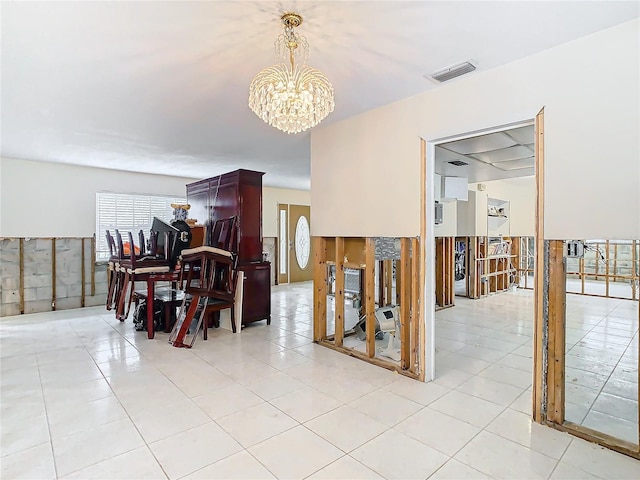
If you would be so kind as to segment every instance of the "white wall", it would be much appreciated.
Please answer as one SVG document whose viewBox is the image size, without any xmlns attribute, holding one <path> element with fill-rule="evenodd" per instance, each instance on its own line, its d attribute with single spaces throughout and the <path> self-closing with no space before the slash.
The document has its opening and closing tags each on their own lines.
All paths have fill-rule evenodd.
<svg viewBox="0 0 640 480">
<path fill-rule="evenodd" d="M 101 191 L 186 196 L 186 184 L 200 179 L 126 172 L 71 165 L 12 159 L 0 159 L 0 237 L 90 237 L 95 231 L 95 193 Z M 263 187 L 263 236 L 277 236 L 277 203 L 309 204 L 310 192 L 305 191 Z"/>
<path fill-rule="evenodd" d="M 511 236 L 534 236 L 535 230 L 535 204 L 536 194 L 535 177 L 523 177 L 519 178 L 482 182 L 486 187 L 485 193 L 491 198 L 509 201 L 509 228 Z M 468 185 L 470 190 L 477 190 L 477 183 Z"/>
<path fill-rule="evenodd" d="M 310 191 L 286 189 L 267 187 L 263 187 L 263 237 L 278 237 L 278 203 L 301 205 L 310 205 L 311 197 Z M 313 224 L 313 208 L 311 211 L 311 224 Z"/>
<path fill-rule="evenodd" d="M 313 234 L 327 236 L 414 236 L 419 234 L 420 171 L 419 136 L 431 141 L 530 119 L 544 106 L 545 113 L 545 238 L 640 238 L 640 108 L 640 20 L 636 19 L 494 69 L 456 80 L 425 93 L 312 131 L 311 154 L 311 197 L 314 208 Z M 562 208 L 569 200 L 576 208 Z"/>
<path fill-rule="evenodd" d="M 197 179 L 125 172 L 72 165 L 22 160 L 0 159 L 0 182 L 2 186 L 0 201 L 0 237 L 87 237 L 95 234 L 95 193 L 101 191 L 186 196 L 185 184 Z"/>
</svg>

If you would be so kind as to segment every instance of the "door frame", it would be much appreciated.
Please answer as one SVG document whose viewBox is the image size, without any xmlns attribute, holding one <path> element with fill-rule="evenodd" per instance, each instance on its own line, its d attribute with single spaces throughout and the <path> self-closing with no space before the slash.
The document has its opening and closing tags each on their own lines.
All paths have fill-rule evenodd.
<svg viewBox="0 0 640 480">
<path fill-rule="evenodd" d="M 289 227 L 289 203 L 278 203 L 277 206 L 278 211 L 277 214 L 277 231 L 276 254 L 277 263 L 276 266 L 276 278 L 277 284 L 289 284 L 289 234 L 290 236 Z M 285 248 L 285 254 L 283 255 L 281 242 L 282 226 L 282 220 L 281 216 L 283 211 L 286 211 L 286 219 L 284 225 L 286 231 Z M 284 260 L 286 267 L 286 273 L 281 273 L 280 269 L 281 263 Z"/>
<path fill-rule="evenodd" d="M 544 106 L 535 112 L 529 118 L 467 132 L 454 134 L 442 137 L 427 139 L 420 137 L 421 197 L 421 225 L 420 234 L 423 251 L 423 262 L 425 274 L 422 280 L 423 289 L 421 297 L 424 307 L 424 334 L 421 342 L 424 346 L 425 350 L 423 358 L 425 375 L 425 382 L 435 379 L 435 297 L 432 292 L 435 282 L 435 256 L 424 251 L 426 245 L 435 246 L 435 231 L 433 227 L 435 220 L 435 147 L 440 144 L 503 131 L 536 124 L 536 117 L 544 112 Z M 544 181 L 542 168 L 538 165 L 543 149 L 538 150 L 538 136 L 536 131 L 535 165 L 536 187 L 536 218 L 535 241 L 544 239 L 542 230 L 544 210 L 543 205 Z M 538 329 L 537 314 L 534 314 L 534 343 L 535 333 Z M 542 265 L 539 261 L 539 252 L 536 248 L 535 257 L 537 265 Z M 534 412 L 536 411 L 535 404 L 540 397 L 536 397 L 534 381 Z M 537 366 L 534 361 L 534 371 Z"/>
</svg>

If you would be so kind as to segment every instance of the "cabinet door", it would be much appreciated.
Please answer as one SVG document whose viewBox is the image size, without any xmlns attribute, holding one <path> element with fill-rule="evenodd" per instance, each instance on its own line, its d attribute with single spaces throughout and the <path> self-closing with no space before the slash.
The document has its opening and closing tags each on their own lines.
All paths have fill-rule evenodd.
<svg viewBox="0 0 640 480">
<path fill-rule="evenodd" d="M 187 185 L 187 203 L 191 206 L 189 212 L 189 218 L 196 219 L 198 224 L 208 226 L 209 224 L 209 193 L 208 182 L 203 184 Z"/>
<path fill-rule="evenodd" d="M 243 325 L 254 321 L 266 319 L 270 322 L 270 262 L 259 262 L 261 263 L 241 266 L 238 268 L 244 273 L 243 294 L 243 308 L 242 319 Z"/>
</svg>

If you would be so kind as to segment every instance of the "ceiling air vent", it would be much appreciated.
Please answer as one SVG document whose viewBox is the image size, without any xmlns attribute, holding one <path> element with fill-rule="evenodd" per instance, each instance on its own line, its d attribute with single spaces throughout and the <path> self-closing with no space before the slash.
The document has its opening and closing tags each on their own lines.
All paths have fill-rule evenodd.
<svg viewBox="0 0 640 480">
<path fill-rule="evenodd" d="M 457 166 L 464 166 L 469 164 L 465 162 L 460 160 L 453 160 L 455 161 L 450 161 L 447 163 Z"/>
<path fill-rule="evenodd" d="M 442 71 L 435 73 L 430 77 L 439 82 L 444 82 L 465 74 L 469 73 L 475 70 L 476 68 L 471 62 L 465 62 L 458 65 L 453 66 Z"/>
</svg>

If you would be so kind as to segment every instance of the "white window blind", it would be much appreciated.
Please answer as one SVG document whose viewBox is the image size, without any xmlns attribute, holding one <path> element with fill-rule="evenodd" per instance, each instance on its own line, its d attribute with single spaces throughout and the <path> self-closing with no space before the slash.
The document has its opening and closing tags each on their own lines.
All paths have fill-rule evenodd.
<svg viewBox="0 0 640 480">
<path fill-rule="evenodd" d="M 106 230 L 110 231 L 113 236 L 116 228 L 123 234 L 123 241 L 128 241 L 126 235 L 130 230 L 134 235 L 134 242 L 138 242 L 138 231 L 142 229 L 145 233 L 145 238 L 147 238 L 154 216 L 169 223 L 173 216 L 173 210 L 170 203 L 186 204 L 186 199 L 182 197 L 136 194 L 128 194 L 105 192 L 97 192 L 96 197 L 96 258 L 103 261 L 109 257 L 109 250 L 106 240 Z"/>
</svg>

